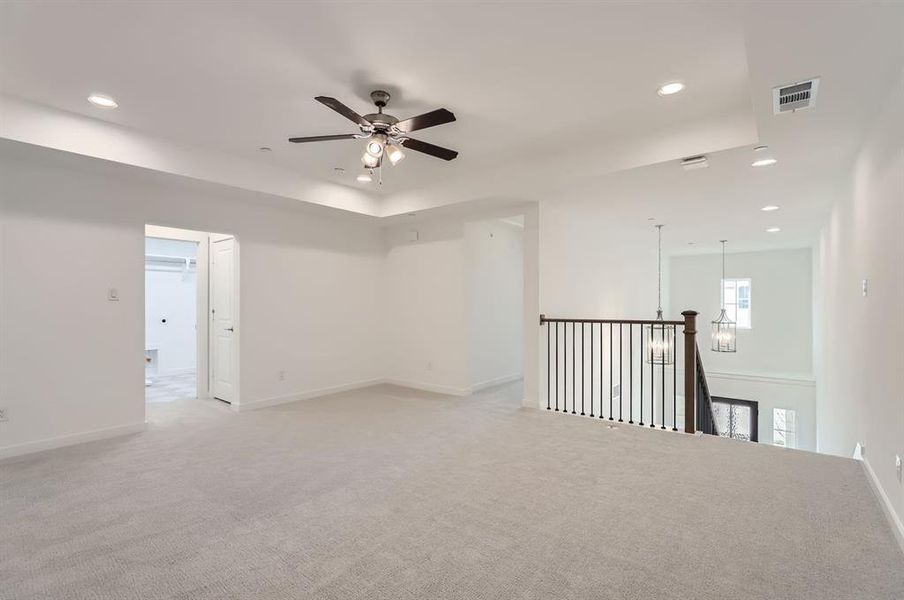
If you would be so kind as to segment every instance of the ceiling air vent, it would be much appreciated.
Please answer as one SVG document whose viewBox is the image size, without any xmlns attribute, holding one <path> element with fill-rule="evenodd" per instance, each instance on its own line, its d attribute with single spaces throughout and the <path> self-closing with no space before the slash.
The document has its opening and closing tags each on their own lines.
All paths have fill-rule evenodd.
<svg viewBox="0 0 904 600">
<path fill-rule="evenodd" d="M 686 170 L 691 170 L 704 168 L 708 167 L 707 157 L 704 155 L 699 155 L 697 156 L 689 157 L 682 160 L 681 163 L 682 168 Z"/>
<path fill-rule="evenodd" d="M 813 79 L 777 87 L 772 89 L 773 97 L 773 107 L 775 115 L 810 108 L 814 106 L 818 88 L 819 78 L 813 78 Z"/>
</svg>

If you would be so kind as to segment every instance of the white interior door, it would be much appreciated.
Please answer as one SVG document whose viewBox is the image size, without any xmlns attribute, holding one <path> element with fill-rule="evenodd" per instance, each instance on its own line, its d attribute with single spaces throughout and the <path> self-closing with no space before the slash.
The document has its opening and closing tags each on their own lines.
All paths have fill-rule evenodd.
<svg viewBox="0 0 904 600">
<path fill-rule="evenodd" d="M 238 354 L 238 337 L 236 333 L 237 317 L 236 254 L 234 237 L 211 240 L 210 258 L 211 262 L 210 274 L 211 312 L 211 376 L 213 397 L 230 403 L 236 400 Z"/>
</svg>

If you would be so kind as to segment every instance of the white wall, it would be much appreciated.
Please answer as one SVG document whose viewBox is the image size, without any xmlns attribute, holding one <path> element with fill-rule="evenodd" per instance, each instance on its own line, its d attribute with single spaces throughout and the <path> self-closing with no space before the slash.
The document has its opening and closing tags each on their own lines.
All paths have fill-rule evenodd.
<svg viewBox="0 0 904 600">
<path fill-rule="evenodd" d="M 670 305 L 694 307 L 698 312 L 699 347 L 712 395 L 758 401 L 759 405 L 759 441 L 768 443 L 772 442 L 772 412 L 774 408 L 791 408 L 797 412 L 798 447 L 815 451 L 816 416 L 815 411 L 816 393 L 812 367 L 812 324 L 813 318 L 812 249 L 805 248 L 726 254 L 726 277 L 731 278 L 751 278 L 752 329 L 737 329 L 737 353 L 718 353 L 710 351 L 710 322 L 718 316 L 720 304 L 721 254 L 682 256 L 670 258 Z"/>
<path fill-rule="evenodd" d="M 396 383 L 439 392 L 465 395 L 484 387 L 521 377 L 523 366 L 523 236 L 521 229 L 494 218 L 466 222 L 452 218 L 389 228 L 386 232 L 387 248 L 384 304 L 388 323 L 387 348 L 390 358 L 388 378 Z M 411 232 L 417 232 L 417 240 L 408 239 Z"/>
<path fill-rule="evenodd" d="M 465 252 L 463 224 L 459 222 L 423 223 L 416 226 L 394 228 L 386 231 L 388 246 L 385 269 L 384 304 L 388 327 L 385 347 L 390 359 L 387 374 L 390 381 L 423 389 L 459 395 L 467 394 L 469 385 L 468 343 Z M 408 241 L 409 231 L 418 231 L 418 241 Z"/>
<path fill-rule="evenodd" d="M 821 234 L 816 278 L 817 316 L 818 446 L 820 451 L 849 457 L 858 442 L 865 446 L 864 456 L 901 524 L 904 519 L 904 483 L 894 464 L 895 453 L 904 457 L 904 286 L 904 116 L 904 72 L 876 118 L 875 124 L 857 159 L 849 198 L 836 204 Z M 862 279 L 869 279 L 868 296 L 862 296 Z"/>
<path fill-rule="evenodd" d="M 520 378 L 523 371 L 523 277 L 524 244 L 522 227 L 495 219 L 466 223 L 464 229 L 465 259 L 467 278 L 466 284 L 468 313 L 467 322 L 469 333 L 469 385 L 472 390 Z"/>
<path fill-rule="evenodd" d="M 377 303 L 383 264 L 382 236 L 373 227 L 323 218 L 232 191 L 220 195 L 142 172 L 118 170 L 116 175 L 101 173 L 86 159 L 70 157 L 36 160 L 5 157 L 0 160 L 0 332 L 0 404 L 9 410 L 9 422 L 0 423 L 0 453 L 12 454 L 59 444 L 63 436 L 135 428 L 144 422 L 144 224 L 151 223 L 192 229 L 221 231 L 236 235 L 241 247 L 241 404 L 251 406 L 380 379 L 385 371 L 382 316 Z M 119 289 L 120 301 L 108 302 L 105 297 L 110 286 Z M 285 381 L 278 380 L 278 371 L 285 370 Z"/>
<path fill-rule="evenodd" d="M 145 349 L 156 350 L 157 363 L 151 366 L 154 373 L 158 375 L 192 372 L 197 370 L 197 299 L 198 271 L 196 262 L 187 266 L 173 263 L 145 260 Z M 197 243 L 187 241 L 152 238 L 145 238 L 145 254 L 149 255 L 197 259 Z"/>
</svg>

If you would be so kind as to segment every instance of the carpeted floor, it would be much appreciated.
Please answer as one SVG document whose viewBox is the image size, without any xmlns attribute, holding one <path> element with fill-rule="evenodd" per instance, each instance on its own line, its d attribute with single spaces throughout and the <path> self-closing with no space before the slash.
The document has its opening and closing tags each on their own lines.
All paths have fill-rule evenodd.
<svg viewBox="0 0 904 600">
<path fill-rule="evenodd" d="M 413 599 L 662 599 L 901 600 L 904 596 L 904 561 L 859 464 L 846 460 L 716 438 L 689 436 L 625 425 L 612 429 L 599 421 L 518 408 L 519 386 L 509 385 L 464 400 L 385 386 L 236 415 L 213 400 L 149 405 L 149 427 L 146 433 L 47 453 L 0 465 L 0 594 L 2 599 Z"/>
</svg>

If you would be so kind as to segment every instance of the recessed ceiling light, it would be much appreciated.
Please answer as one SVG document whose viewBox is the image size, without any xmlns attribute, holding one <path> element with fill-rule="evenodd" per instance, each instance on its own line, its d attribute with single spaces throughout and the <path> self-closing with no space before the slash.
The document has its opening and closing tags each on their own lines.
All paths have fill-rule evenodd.
<svg viewBox="0 0 904 600">
<path fill-rule="evenodd" d="M 776 233 L 781 231 L 782 230 L 778 227 L 771 227 L 767 229 L 766 232 L 771 233 Z"/>
<path fill-rule="evenodd" d="M 259 148 L 259 151 L 264 152 L 271 152 L 272 150 L 272 148 L 264 146 L 263 146 Z"/>
<path fill-rule="evenodd" d="M 777 163 L 777 159 L 773 158 L 765 158 L 759 159 L 751 163 L 751 167 L 760 167 L 769 166 L 773 165 Z"/>
<path fill-rule="evenodd" d="M 762 211 L 769 212 L 777 210 L 781 207 L 773 205 L 768 205 L 761 208 Z"/>
<path fill-rule="evenodd" d="M 95 105 L 99 107 L 106 108 L 117 108 L 118 104 L 115 99 L 107 95 L 97 93 L 93 93 L 87 97 L 88 101 Z"/>
<path fill-rule="evenodd" d="M 686 86 L 680 82 L 673 82 L 662 85 L 658 90 L 658 94 L 661 96 L 666 96 L 675 94 L 680 92 L 684 90 Z"/>
<path fill-rule="evenodd" d="M 372 179 L 371 175 L 364 173 L 357 175 L 356 180 L 360 183 L 368 183 L 372 181 Z"/>
<path fill-rule="evenodd" d="M 334 172 L 339 175 L 341 175 L 345 173 L 345 169 L 342 167 L 334 167 Z"/>
</svg>

